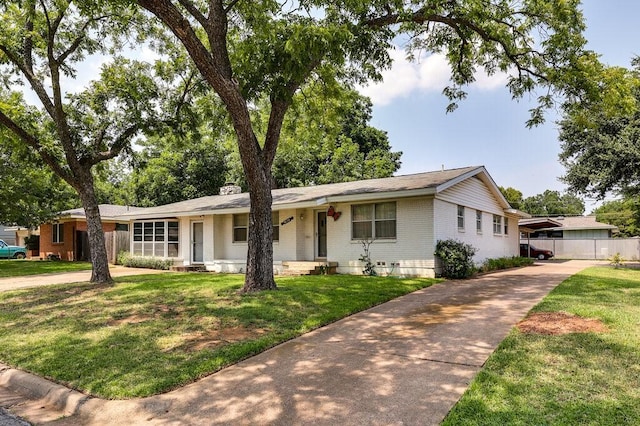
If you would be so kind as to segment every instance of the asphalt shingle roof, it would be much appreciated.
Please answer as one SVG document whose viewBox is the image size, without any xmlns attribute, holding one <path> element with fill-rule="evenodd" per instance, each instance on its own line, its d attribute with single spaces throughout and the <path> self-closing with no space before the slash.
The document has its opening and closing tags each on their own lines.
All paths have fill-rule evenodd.
<svg viewBox="0 0 640 426">
<path fill-rule="evenodd" d="M 276 189 L 272 191 L 273 206 L 312 202 L 325 198 L 340 196 L 383 193 L 436 188 L 468 173 L 485 169 L 480 166 L 421 173 L 384 178 L 303 187 Z M 148 217 L 165 215 L 200 214 L 217 210 L 244 208 L 250 208 L 249 193 L 209 196 L 160 206 L 147 208 L 122 215 L 126 217 L 133 217 L 141 215 Z"/>
</svg>

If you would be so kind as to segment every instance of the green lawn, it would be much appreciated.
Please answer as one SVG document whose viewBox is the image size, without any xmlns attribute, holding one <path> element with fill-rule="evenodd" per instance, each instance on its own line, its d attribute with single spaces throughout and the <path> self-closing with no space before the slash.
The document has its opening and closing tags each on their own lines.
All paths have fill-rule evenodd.
<svg viewBox="0 0 640 426">
<path fill-rule="evenodd" d="M 564 311 L 584 317 L 601 319 L 610 330 L 603 333 L 577 333 L 555 336 L 524 334 L 514 329 L 493 354 L 464 395 L 445 420 L 444 425 L 634 425 L 640 424 L 640 271 L 599 267 L 588 269 L 566 280 L 536 307 L 533 311 L 546 312 Z"/>
<path fill-rule="evenodd" d="M 0 294 L 0 360 L 13 366 L 30 371 L 92 394 L 107 398 L 137 397 L 160 393 L 181 386 L 298 335 L 356 312 L 432 284 L 437 280 L 350 276 L 345 275 L 278 278 L 279 291 L 239 296 L 236 291 L 243 285 L 243 275 L 229 275 L 172 273 L 118 278 L 115 286 L 98 287 L 86 283 L 43 287 Z"/>
<path fill-rule="evenodd" d="M 68 272 L 84 270 L 91 270 L 92 266 L 90 262 L 77 262 L 55 261 L 41 260 L 43 261 L 31 260 L 10 260 L 0 259 L 0 278 L 5 277 L 9 277 L 33 275 Z"/>
</svg>

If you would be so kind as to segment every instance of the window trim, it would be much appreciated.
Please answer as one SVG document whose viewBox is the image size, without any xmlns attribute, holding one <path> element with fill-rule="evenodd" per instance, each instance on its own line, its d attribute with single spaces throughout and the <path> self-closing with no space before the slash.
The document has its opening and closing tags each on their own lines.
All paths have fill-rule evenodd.
<svg viewBox="0 0 640 426">
<path fill-rule="evenodd" d="M 385 201 L 383 202 L 372 203 L 352 204 L 351 207 L 351 241 L 357 241 L 369 239 L 372 240 L 382 240 L 389 241 L 397 239 L 397 201 Z M 378 237 L 376 234 L 376 224 L 380 222 L 393 222 L 393 236 L 385 237 Z M 354 235 L 354 223 L 370 223 L 370 231 L 371 237 L 358 237 Z M 393 219 L 376 217 L 378 209 L 375 207 L 387 204 L 393 204 Z M 354 208 L 368 206 L 371 214 L 370 219 L 360 220 L 354 220 Z"/>
<path fill-rule="evenodd" d="M 476 231 L 478 234 L 482 234 L 483 232 L 482 233 L 483 212 L 479 210 L 476 210 Z"/>
<path fill-rule="evenodd" d="M 52 244 L 64 244 L 64 223 L 53 223 L 52 226 Z"/>
<path fill-rule="evenodd" d="M 507 236 L 509 235 L 509 231 L 508 222 L 509 222 L 507 217 L 504 217 L 503 220 L 503 235 Z"/>
</svg>

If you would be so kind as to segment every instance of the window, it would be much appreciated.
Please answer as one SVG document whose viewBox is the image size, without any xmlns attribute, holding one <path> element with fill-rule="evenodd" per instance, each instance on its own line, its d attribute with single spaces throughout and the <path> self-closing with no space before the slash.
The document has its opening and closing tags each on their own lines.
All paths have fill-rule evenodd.
<svg viewBox="0 0 640 426">
<path fill-rule="evenodd" d="M 496 234 L 501 234 L 502 230 L 502 217 L 498 215 L 493 215 L 493 233 Z"/>
<path fill-rule="evenodd" d="M 457 205 L 457 222 L 458 230 L 464 230 L 465 226 L 464 219 L 465 214 L 465 210 L 464 206 Z"/>
<path fill-rule="evenodd" d="M 504 220 L 504 235 L 508 235 L 508 218 L 505 217 Z"/>
<path fill-rule="evenodd" d="M 133 225 L 133 255 L 137 256 L 160 257 L 178 257 L 179 253 L 179 225 L 177 221 L 151 221 L 147 222 L 135 222 Z"/>
<path fill-rule="evenodd" d="M 476 229 L 477 233 L 482 233 L 482 211 L 476 211 Z"/>
<path fill-rule="evenodd" d="M 280 227 L 279 218 L 279 212 L 275 211 L 273 212 L 272 213 L 272 229 L 273 227 L 272 236 L 272 240 L 275 241 L 279 241 L 279 225 Z"/>
<path fill-rule="evenodd" d="M 365 204 L 352 206 L 352 239 L 392 239 L 396 238 L 396 202 L 386 202 L 388 203 Z"/>
<path fill-rule="evenodd" d="M 233 214 L 233 242 L 246 242 L 248 238 L 248 222 L 249 214 Z"/>
<path fill-rule="evenodd" d="M 55 243 L 63 243 L 64 241 L 64 228 L 63 223 L 56 223 L 52 224 L 52 242 Z"/>
</svg>

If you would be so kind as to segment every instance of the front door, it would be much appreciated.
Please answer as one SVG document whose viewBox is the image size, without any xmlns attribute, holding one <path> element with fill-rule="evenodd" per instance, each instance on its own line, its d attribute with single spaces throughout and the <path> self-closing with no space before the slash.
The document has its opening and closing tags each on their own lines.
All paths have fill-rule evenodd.
<svg viewBox="0 0 640 426">
<path fill-rule="evenodd" d="M 327 258 L 327 220 L 326 211 L 317 211 L 317 258 Z"/>
<path fill-rule="evenodd" d="M 203 263 L 203 222 L 192 222 L 192 263 Z"/>
</svg>

